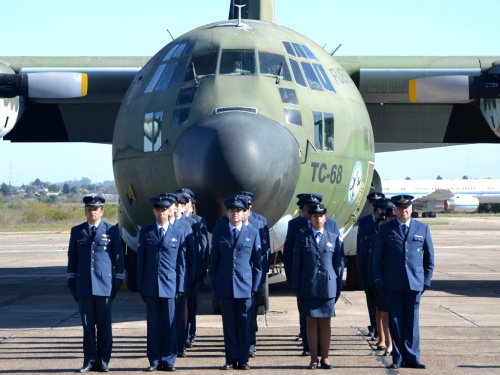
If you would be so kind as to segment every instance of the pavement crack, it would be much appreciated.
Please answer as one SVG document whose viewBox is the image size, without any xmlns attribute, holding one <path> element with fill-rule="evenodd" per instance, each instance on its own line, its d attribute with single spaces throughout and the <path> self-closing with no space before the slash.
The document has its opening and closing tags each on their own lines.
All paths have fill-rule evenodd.
<svg viewBox="0 0 500 375">
<path fill-rule="evenodd" d="M 470 323 L 477 327 L 481 327 L 478 324 L 471 320 L 454 311 L 450 308 L 440 305 L 438 305 L 442 308 L 453 314 L 454 314 Z"/>
</svg>

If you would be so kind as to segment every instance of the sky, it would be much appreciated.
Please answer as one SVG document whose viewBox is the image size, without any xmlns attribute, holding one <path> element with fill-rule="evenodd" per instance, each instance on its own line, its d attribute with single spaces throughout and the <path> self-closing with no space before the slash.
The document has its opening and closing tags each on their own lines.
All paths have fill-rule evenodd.
<svg viewBox="0 0 500 375">
<path fill-rule="evenodd" d="M 308 0 L 276 0 L 276 22 L 305 35 L 330 51 L 343 44 L 335 54 L 341 56 L 489 56 L 500 56 L 498 44 L 494 42 L 497 26 L 496 16 L 500 13 L 500 0 L 481 0 L 479 9 L 473 7 L 471 0 L 415 0 L 411 1 L 389 0 Z M 17 0 L 2 3 L 2 14 L 11 16 L 2 18 L 0 25 L 0 56 L 152 56 L 171 40 L 169 31 L 175 38 L 196 27 L 228 18 L 229 0 L 186 0 L 182 1 L 150 0 L 49 0 Z M 10 183 L 15 186 L 32 182 L 37 178 L 54 183 L 86 177 L 97 183 L 113 179 L 111 146 L 79 143 L 63 144 L 12 143 L 0 140 L 0 182 Z M 460 178 L 465 175 L 474 178 L 500 178 L 500 170 L 495 161 L 500 153 L 499 145 L 471 145 L 377 154 L 375 160 L 377 170 L 383 179 L 433 179 L 439 175 L 444 178 Z M 100 160 L 99 169 L 91 161 Z"/>
</svg>

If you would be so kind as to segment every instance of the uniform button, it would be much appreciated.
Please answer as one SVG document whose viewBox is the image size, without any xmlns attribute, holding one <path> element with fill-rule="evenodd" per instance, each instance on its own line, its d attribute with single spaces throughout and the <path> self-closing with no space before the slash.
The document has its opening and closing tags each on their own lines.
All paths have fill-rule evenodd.
<svg viewBox="0 0 500 375">
<path fill-rule="evenodd" d="M 318 273 L 321 273 L 321 271 L 318 271 Z"/>
<path fill-rule="evenodd" d="M 408 257 L 405 257 L 406 260 L 408 260 Z"/>
<path fill-rule="evenodd" d="M 94 269 L 95 268 L 91 268 L 92 272 Z"/>
<path fill-rule="evenodd" d="M 236 259 L 236 257 L 233 258 Z"/>
<path fill-rule="evenodd" d="M 108 249 L 106 248 L 108 247 L 104 246 L 104 250 Z"/>
<path fill-rule="evenodd" d="M 94 249 L 93 251 L 92 249 L 92 253 L 95 253 Z"/>
</svg>

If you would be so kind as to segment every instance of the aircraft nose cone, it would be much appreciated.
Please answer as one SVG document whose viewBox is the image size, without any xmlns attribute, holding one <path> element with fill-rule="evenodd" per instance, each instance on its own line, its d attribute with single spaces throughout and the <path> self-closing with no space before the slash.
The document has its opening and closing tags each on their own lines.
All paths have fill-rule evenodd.
<svg viewBox="0 0 500 375">
<path fill-rule="evenodd" d="M 215 221 L 225 214 L 224 202 L 231 193 L 244 190 L 253 192 L 254 196 L 252 209 L 266 217 L 271 227 L 281 216 L 290 202 L 298 180 L 300 164 L 299 148 L 295 139 L 289 131 L 278 123 L 262 115 L 239 112 L 230 112 L 210 116 L 189 127 L 181 136 L 176 144 L 173 155 L 175 175 L 178 186 L 187 187 L 195 192 L 196 206 L 199 214 L 205 217 L 209 228 L 213 228 Z"/>
</svg>

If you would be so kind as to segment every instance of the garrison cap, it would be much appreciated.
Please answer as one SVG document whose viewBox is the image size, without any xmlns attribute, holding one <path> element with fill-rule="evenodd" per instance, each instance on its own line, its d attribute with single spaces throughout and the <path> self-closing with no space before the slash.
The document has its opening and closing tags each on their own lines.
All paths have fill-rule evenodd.
<svg viewBox="0 0 500 375">
<path fill-rule="evenodd" d="M 166 195 L 167 194 L 163 194 L 156 197 L 151 198 L 150 200 L 153 204 L 153 207 L 156 208 L 166 208 L 170 207 L 172 203 L 174 203 L 171 198 Z"/>
<path fill-rule="evenodd" d="M 190 200 L 190 196 L 188 194 L 182 193 L 176 193 L 176 194 L 178 198 L 176 203 L 185 204 Z"/>
<path fill-rule="evenodd" d="M 85 207 L 102 207 L 105 202 L 105 200 L 104 196 L 100 195 L 88 195 L 83 197 L 83 202 L 85 205 Z"/>
<path fill-rule="evenodd" d="M 309 207 L 308 212 L 310 215 L 317 214 L 326 214 L 327 210 L 325 206 L 323 204 L 319 203 L 318 204 L 314 204 Z"/>
<path fill-rule="evenodd" d="M 178 203 L 179 199 L 179 198 L 178 194 L 174 193 L 163 193 L 165 194 L 161 194 L 161 196 L 166 198 L 167 199 L 171 201 L 171 203 Z"/>
<path fill-rule="evenodd" d="M 305 204 L 320 204 L 323 198 L 321 194 L 309 193 L 304 193 L 302 194 L 298 194 L 297 196 L 298 200 L 297 205 L 302 208 Z"/>
<path fill-rule="evenodd" d="M 240 208 L 244 210 L 248 210 L 248 201 L 242 196 L 234 195 L 224 201 L 224 204 L 227 209 L 232 208 Z"/>
<path fill-rule="evenodd" d="M 190 189 L 186 188 L 181 188 L 177 190 L 176 189 L 176 193 L 180 193 L 187 194 L 192 198 L 194 197 L 194 194 Z"/>
<path fill-rule="evenodd" d="M 391 201 L 393 202 L 396 207 L 407 207 L 411 205 L 412 205 L 412 201 L 414 198 L 413 196 L 409 195 L 399 195 L 391 197 Z"/>
<path fill-rule="evenodd" d="M 382 193 L 378 192 L 373 192 L 367 195 L 367 200 L 371 202 L 372 203 L 375 201 L 386 198 L 384 197 L 386 196 Z"/>
<path fill-rule="evenodd" d="M 177 190 L 176 189 L 176 193 L 179 193 L 187 195 L 189 197 L 184 196 L 185 200 L 186 198 L 186 204 L 189 200 L 190 201 L 194 204 L 196 203 L 196 200 L 195 200 L 193 191 L 187 188 L 181 188 Z"/>
<path fill-rule="evenodd" d="M 375 208 L 379 208 L 384 209 L 388 207 L 390 205 L 391 207 L 395 207 L 394 206 L 392 202 L 391 199 L 387 198 L 383 198 L 373 201 L 372 203 Z"/>
</svg>

